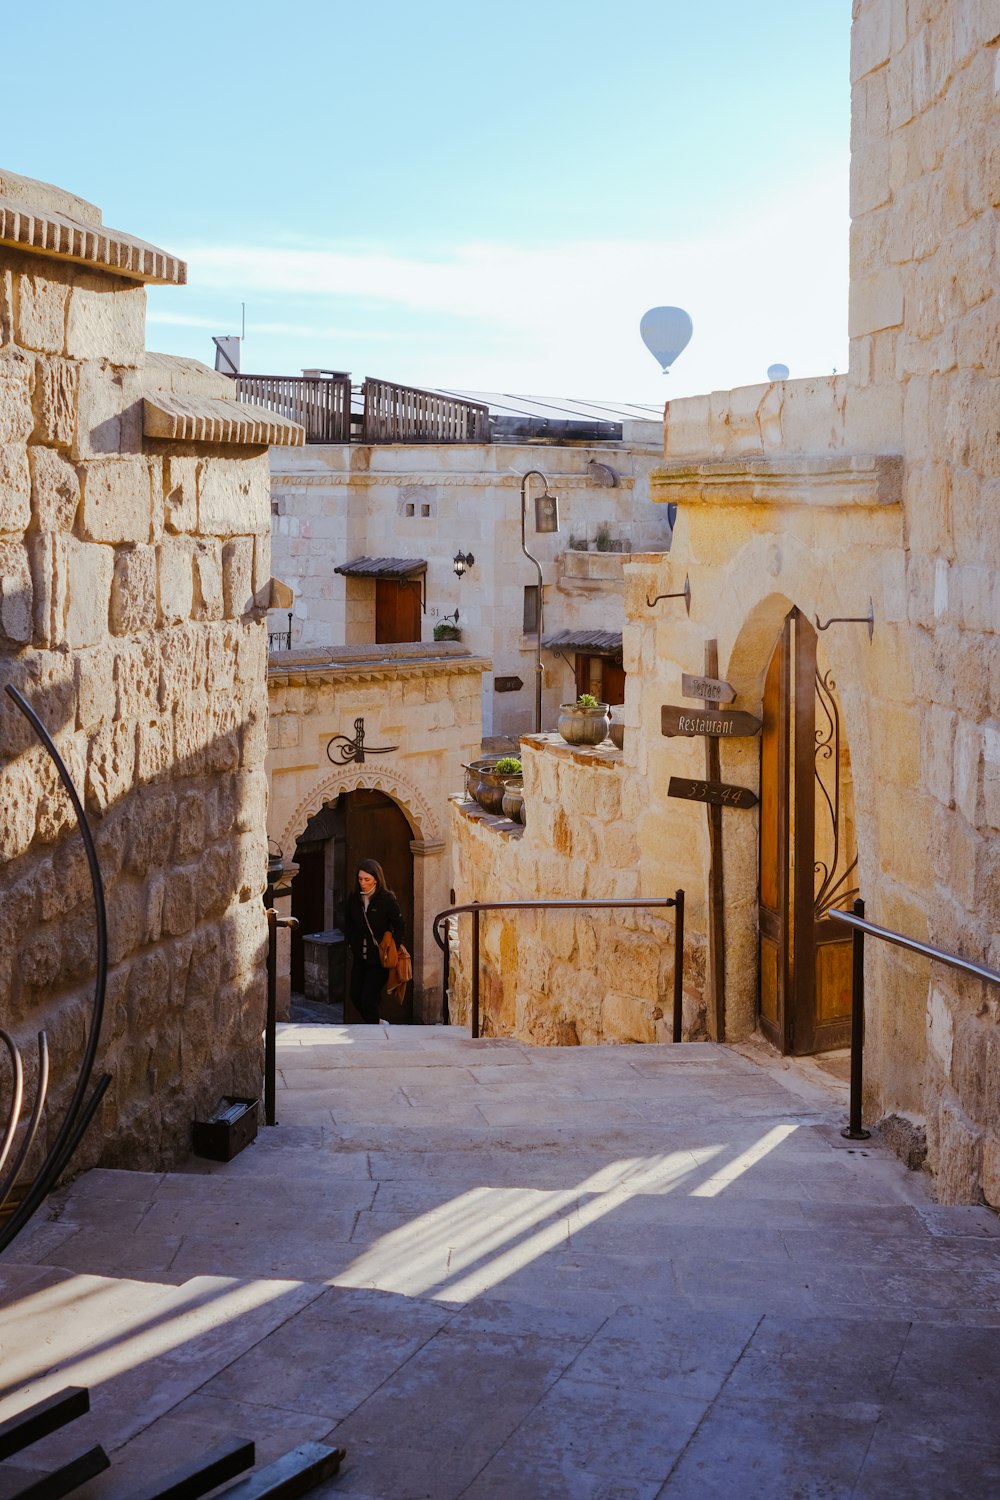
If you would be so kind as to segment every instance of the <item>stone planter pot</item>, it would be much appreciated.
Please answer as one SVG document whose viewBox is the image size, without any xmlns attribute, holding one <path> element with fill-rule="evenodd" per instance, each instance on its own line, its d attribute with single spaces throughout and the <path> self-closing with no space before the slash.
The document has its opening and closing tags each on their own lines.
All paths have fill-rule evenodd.
<svg viewBox="0 0 1000 1500">
<path fill-rule="evenodd" d="M 573 704 L 561 704 L 557 731 L 568 744 L 594 746 L 602 743 L 608 736 L 610 718 L 608 705 L 604 703 L 592 708 Z"/>
<path fill-rule="evenodd" d="M 610 710 L 610 724 L 609 735 L 614 745 L 620 750 L 624 749 L 624 733 L 625 729 L 624 718 L 624 705 L 613 705 Z"/>
<path fill-rule="evenodd" d="M 477 759 L 463 766 L 466 772 L 466 796 L 483 806 L 479 794 L 479 788 L 483 783 L 484 774 L 491 773 L 493 768 L 502 757 L 498 753 Z"/>
<path fill-rule="evenodd" d="M 525 823 L 524 810 L 523 781 L 522 777 L 507 777 L 505 781 L 502 800 L 502 810 L 505 817 L 522 825 Z"/>
</svg>

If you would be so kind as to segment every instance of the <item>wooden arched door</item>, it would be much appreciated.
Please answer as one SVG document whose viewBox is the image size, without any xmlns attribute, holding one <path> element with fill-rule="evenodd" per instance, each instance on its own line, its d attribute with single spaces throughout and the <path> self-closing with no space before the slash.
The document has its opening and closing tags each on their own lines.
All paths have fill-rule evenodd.
<svg viewBox="0 0 1000 1500">
<path fill-rule="evenodd" d="M 821 656 L 816 630 L 796 608 L 785 621 L 767 672 L 764 697 L 761 763 L 759 906 L 759 1017 L 761 1029 L 783 1053 L 808 1054 L 847 1045 L 850 1035 L 851 933 L 827 916 L 833 906 L 848 906 L 855 895 L 857 862 L 850 763 L 833 679 Z"/>
</svg>

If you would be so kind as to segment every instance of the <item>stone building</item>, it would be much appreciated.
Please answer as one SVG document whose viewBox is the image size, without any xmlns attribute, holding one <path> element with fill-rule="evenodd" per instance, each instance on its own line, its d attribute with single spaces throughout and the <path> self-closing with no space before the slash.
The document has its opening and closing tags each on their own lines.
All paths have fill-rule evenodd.
<svg viewBox="0 0 1000 1500">
<path fill-rule="evenodd" d="M 543 722 L 554 724 L 559 702 L 576 695 L 578 680 L 621 702 L 621 645 L 625 564 L 630 553 L 669 546 L 667 513 L 650 501 L 649 476 L 659 454 L 659 425 L 633 418 L 613 422 L 582 419 L 557 423 L 538 421 L 539 435 L 557 425 L 559 436 L 479 442 L 319 442 L 271 454 L 274 570 L 296 593 L 291 623 L 292 645 L 311 648 L 350 644 L 431 640 L 436 624 L 456 621 L 468 649 L 493 661 L 493 676 L 483 679 L 482 717 L 485 736 L 515 736 L 534 727 L 538 572 L 521 550 L 521 477 L 539 469 L 561 501 L 560 533 L 535 534 L 534 501 L 544 485 L 532 478 L 527 493 L 526 545 L 541 567 L 543 594 Z M 461 577 L 455 575 L 454 560 L 457 553 L 474 558 Z M 286 614 L 274 613 L 272 632 L 288 629 Z"/>
<path fill-rule="evenodd" d="M 191 1123 L 229 1092 L 256 1097 L 260 1090 L 267 934 L 261 899 L 265 879 L 266 611 L 271 596 L 267 444 L 302 441 L 301 429 L 269 413 L 237 405 L 226 382 L 199 364 L 145 353 L 145 284 L 183 284 L 184 263 L 154 247 L 103 225 L 100 210 L 67 192 L 3 172 L 0 186 L 0 681 L 20 689 L 51 732 L 93 821 L 109 917 L 107 1004 L 96 1067 L 112 1081 L 73 1166 L 100 1161 L 149 1169 L 174 1163 L 189 1150 Z M 54 1076 L 43 1131 L 51 1138 L 76 1079 L 95 995 L 95 925 L 88 873 L 70 804 L 41 745 L 5 694 L 0 708 L 0 1018 L 26 1060 L 28 1101 L 34 1094 L 35 1032 L 47 1030 Z"/>
<path fill-rule="evenodd" d="M 434 1021 L 442 1016 L 440 955 L 432 934 L 433 916 L 450 903 L 452 850 L 446 799 L 464 785 L 464 766 L 481 753 L 483 737 L 500 744 L 534 725 L 536 666 L 543 666 L 543 721 L 555 722 L 559 702 L 585 689 L 621 702 L 625 564 L 632 549 L 667 545 L 669 516 L 649 500 L 648 476 L 656 455 L 641 409 L 616 412 L 616 423 L 577 412 L 554 424 L 550 415 L 489 416 L 492 441 L 445 441 L 470 408 L 463 398 L 446 407 L 436 440 L 397 442 L 392 428 L 336 443 L 317 441 L 271 452 L 274 571 L 294 591 L 294 606 L 271 614 L 269 816 L 272 858 L 295 868 L 288 899 L 276 898 L 301 924 L 279 947 L 279 1006 L 294 992 L 337 1002 L 347 987 L 342 910 L 358 858 L 378 856 L 402 901 L 415 967 L 412 999 L 404 1009 L 383 1006 L 387 1019 Z M 300 409 L 329 411 L 336 382 L 309 371 L 301 381 L 243 376 L 237 389 Z M 560 496 L 562 533 L 535 535 L 534 500 L 547 483 Z M 331 738 L 350 739 L 359 716 L 367 744 L 392 748 L 340 766 Z M 539 641 L 537 607 L 538 572 L 521 550 L 522 475 L 540 472 L 525 489 L 526 542 L 543 575 L 544 622 Z M 439 625 L 450 625 L 460 641 L 433 640 Z M 396 400 L 413 402 L 422 394 L 390 386 Z M 349 377 L 339 377 L 346 408 L 351 392 Z M 486 406 L 472 405 L 485 430 Z"/>
<path fill-rule="evenodd" d="M 279 948 L 279 1006 L 283 1012 L 291 990 L 322 1000 L 344 1001 L 347 972 L 343 933 L 344 903 L 360 859 L 377 858 L 400 902 L 415 974 L 404 1005 L 383 1004 L 382 1015 L 394 1022 L 441 1020 L 441 956 L 432 933 L 433 916 L 451 903 L 451 859 L 448 796 L 463 784 L 463 765 L 479 754 L 481 737 L 481 677 L 490 664 L 452 642 L 273 653 L 268 672 L 270 727 L 268 824 L 272 855 L 286 870 L 294 866 L 294 884 L 276 906 L 297 918 L 301 927 Z"/>
<path fill-rule="evenodd" d="M 671 554 L 633 555 L 626 567 L 626 722 L 624 752 L 569 752 L 546 737 L 524 740 L 528 826 L 521 841 L 501 837 L 455 808 L 459 899 L 491 892 L 666 895 L 687 890 L 686 1032 L 741 1040 L 760 1030 L 784 1052 L 813 1052 L 845 1041 L 850 979 L 847 935 L 827 914 L 859 889 L 870 920 L 994 968 L 1000 967 L 1000 330 L 997 257 L 999 20 L 992 4 L 855 0 L 852 45 L 850 372 L 845 376 L 787 382 L 672 402 L 666 409 L 663 463 L 651 479 L 653 499 L 679 507 Z M 914 1162 L 925 1152 L 943 1200 L 1000 1202 L 1000 990 L 881 943 L 867 944 L 866 1111 Z M 665 919 L 622 924 L 628 963 L 595 940 L 583 919 L 531 926 L 494 923 L 486 931 L 487 1024 L 532 1035 L 652 1039 L 663 1031 Z M 722 737 L 713 774 L 704 736 L 664 733 L 663 705 L 704 717 L 703 703 L 684 694 L 683 674 L 723 678 L 736 691 L 732 707 L 762 721 L 762 732 Z M 710 849 L 706 806 L 669 793 L 671 779 L 714 779 L 749 790 L 758 805 L 720 809 L 721 856 Z M 614 973 L 616 996 L 580 994 L 581 972 Z"/>
</svg>

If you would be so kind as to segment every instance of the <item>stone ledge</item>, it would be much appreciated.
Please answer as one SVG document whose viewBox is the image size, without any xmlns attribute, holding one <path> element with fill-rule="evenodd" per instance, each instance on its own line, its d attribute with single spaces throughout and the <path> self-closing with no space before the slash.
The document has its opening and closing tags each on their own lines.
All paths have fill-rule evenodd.
<svg viewBox="0 0 1000 1500">
<path fill-rule="evenodd" d="M 144 241 L 102 225 L 99 210 L 48 185 L 5 173 L 0 176 L 0 244 L 31 253 L 85 265 L 94 270 L 148 283 L 185 285 L 186 265 L 180 259 Z M 90 210 L 86 218 L 73 216 L 62 207 L 64 197 L 68 208 L 79 203 L 82 210 Z"/>
<path fill-rule="evenodd" d="M 506 818 L 488 813 L 474 801 L 467 800 L 460 794 L 454 794 L 449 797 L 449 801 L 461 815 L 470 822 L 479 823 L 508 840 L 521 838 L 525 831 L 525 826 Z"/>
<path fill-rule="evenodd" d="M 145 437 L 175 441 L 252 446 L 304 446 L 305 428 L 273 412 L 228 398 L 161 392 L 144 398 L 143 430 Z"/>
<path fill-rule="evenodd" d="M 406 678 L 482 674 L 492 670 L 492 660 L 464 653 L 443 655 L 431 654 L 431 648 L 425 646 L 423 655 L 397 656 L 382 655 L 375 657 L 368 655 L 352 660 L 347 647 L 343 656 L 330 650 L 281 652 L 270 654 L 268 662 L 268 679 L 270 683 L 303 686 L 310 682 L 372 682 Z"/>
<path fill-rule="evenodd" d="M 606 769 L 615 769 L 623 763 L 624 755 L 609 739 L 598 746 L 575 746 L 568 744 L 557 732 L 543 734 L 521 736 L 520 744 L 534 750 L 571 760 L 583 766 Z"/>
<path fill-rule="evenodd" d="M 859 456 L 769 459 L 761 458 L 707 460 L 703 462 L 677 460 L 654 470 L 650 477 L 650 498 L 660 503 L 754 505 L 821 507 L 881 507 L 902 503 L 903 460 L 900 455 Z"/>
</svg>

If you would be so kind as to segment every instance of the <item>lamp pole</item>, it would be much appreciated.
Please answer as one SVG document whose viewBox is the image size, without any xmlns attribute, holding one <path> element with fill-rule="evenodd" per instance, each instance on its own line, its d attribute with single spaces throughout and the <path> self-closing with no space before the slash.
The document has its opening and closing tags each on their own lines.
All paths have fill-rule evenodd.
<svg viewBox="0 0 1000 1500">
<path fill-rule="evenodd" d="M 535 734 L 541 734 L 542 695 L 542 680 L 541 647 L 543 628 L 543 587 L 542 570 L 538 560 L 527 550 L 525 527 L 528 481 L 534 476 L 541 479 L 544 489 L 544 497 L 550 501 L 547 511 L 555 523 L 546 525 L 545 530 L 558 531 L 558 511 L 555 497 L 549 494 L 547 477 L 540 471 L 532 468 L 521 479 L 521 545 L 523 553 L 536 567 L 538 578 L 538 596 L 535 683 Z M 536 530 L 542 530 L 536 515 Z"/>
</svg>

